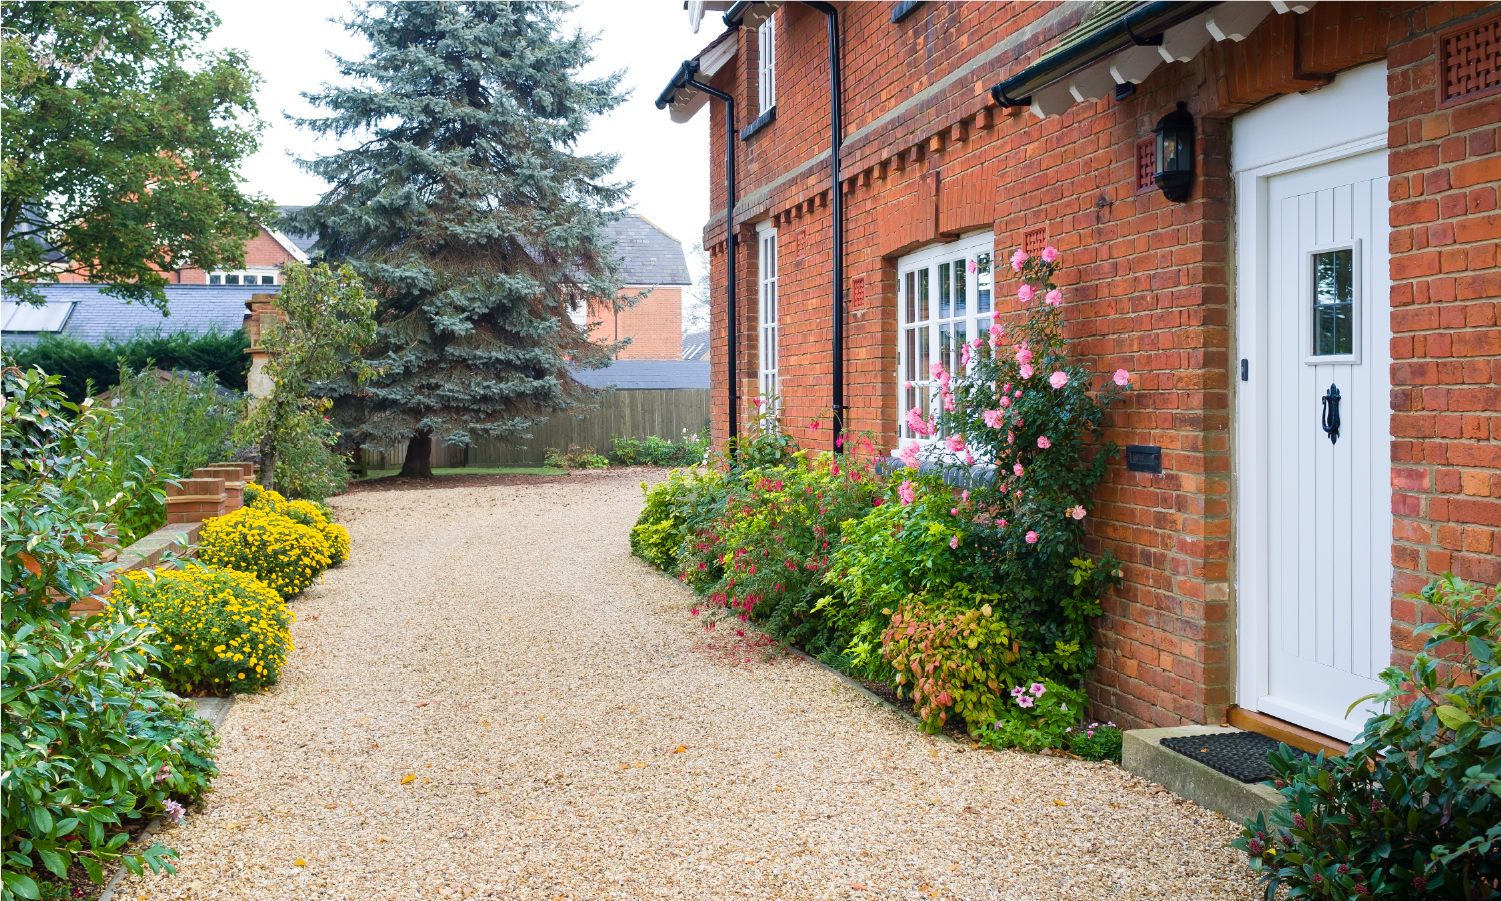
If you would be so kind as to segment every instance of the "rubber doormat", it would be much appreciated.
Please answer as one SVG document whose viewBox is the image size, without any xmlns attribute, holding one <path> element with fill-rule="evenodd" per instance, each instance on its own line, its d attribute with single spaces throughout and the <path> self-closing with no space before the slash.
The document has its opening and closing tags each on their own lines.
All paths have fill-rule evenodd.
<svg viewBox="0 0 1501 901">
<path fill-rule="evenodd" d="M 1243 783 L 1257 783 L 1273 778 L 1275 774 L 1267 759 L 1268 754 L 1282 744 L 1274 739 L 1254 732 L 1225 732 L 1167 738 L 1160 741 L 1162 746 L 1206 765 Z"/>
</svg>

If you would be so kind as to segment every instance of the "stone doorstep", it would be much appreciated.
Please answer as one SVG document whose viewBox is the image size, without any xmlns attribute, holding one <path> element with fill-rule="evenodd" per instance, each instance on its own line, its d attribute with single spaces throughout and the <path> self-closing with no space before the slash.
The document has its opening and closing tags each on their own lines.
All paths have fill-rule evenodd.
<svg viewBox="0 0 1501 901">
<path fill-rule="evenodd" d="M 1160 745 L 1162 739 L 1181 736 L 1213 734 L 1243 731 L 1231 727 L 1195 726 L 1129 730 L 1124 733 L 1122 767 L 1132 774 L 1161 785 L 1170 791 L 1205 808 L 1222 814 L 1237 824 L 1277 806 L 1284 800 L 1282 795 L 1268 785 L 1243 783 L 1194 760 Z"/>
</svg>

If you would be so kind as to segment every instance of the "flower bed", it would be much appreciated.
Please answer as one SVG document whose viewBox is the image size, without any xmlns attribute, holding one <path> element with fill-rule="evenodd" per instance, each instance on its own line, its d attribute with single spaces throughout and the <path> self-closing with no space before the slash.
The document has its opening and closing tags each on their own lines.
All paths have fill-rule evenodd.
<svg viewBox="0 0 1501 901">
<path fill-rule="evenodd" d="M 769 633 L 854 676 L 891 685 L 932 731 L 958 726 L 987 744 L 1031 749 L 1064 748 L 1095 758 L 1119 755 L 1119 729 L 1086 721 L 1082 678 L 1096 660 L 1090 625 L 1102 594 L 1121 579 L 1118 561 L 1108 554 L 1093 560 L 1084 551 L 1085 521 L 1095 488 L 1118 449 L 1101 438 L 1106 409 L 1130 381 L 1124 370 L 1099 380 L 1068 355 L 1062 332 L 1063 293 L 1053 282 L 1059 255 L 1050 248 L 1034 260 L 1019 251 L 1012 259 L 1024 311 L 1010 334 L 1001 326 L 961 348 L 962 373 L 932 368 L 938 391 L 931 408 L 907 410 L 906 423 L 928 441 L 904 441 L 894 473 L 863 436 L 843 456 L 800 454 L 772 416 L 762 416 L 743 440 L 708 468 L 675 473 L 647 493 L 646 507 L 631 536 L 633 552 L 705 594 L 711 612 L 759 622 Z"/>
</svg>

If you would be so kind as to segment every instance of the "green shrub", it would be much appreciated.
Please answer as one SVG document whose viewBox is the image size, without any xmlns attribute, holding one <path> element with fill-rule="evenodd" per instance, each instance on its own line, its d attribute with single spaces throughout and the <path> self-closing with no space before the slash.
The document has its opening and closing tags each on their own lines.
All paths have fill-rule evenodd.
<svg viewBox="0 0 1501 901">
<path fill-rule="evenodd" d="M 669 572 L 676 570 L 678 551 L 683 542 L 682 523 L 675 517 L 673 502 L 689 483 L 689 478 L 674 470 L 666 480 L 652 487 L 643 481 L 641 486 L 645 495 L 645 506 L 630 534 L 630 545 L 633 554 L 658 568 Z"/>
<path fill-rule="evenodd" d="M 127 601 L 160 633 L 156 643 L 161 652 L 153 668 L 167 686 L 182 695 L 206 691 L 215 694 L 253 693 L 274 684 L 292 647 L 290 627 L 295 617 L 276 592 L 252 575 L 232 570 L 194 565 L 181 570 L 133 571 L 117 581 L 112 603 Z"/>
<path fill-rule="evenodd" d="M 134 492 L 131 503 L 115 518 L 123 546 L 166 524 L 165 489 L 167 481 L 189 477 L 195 469 L 231 457 L 235 449 L 231 438 L 234 427 L 244 408 L 243 397 L 224 394 L 207 379 L 178 376 L 164 378 L 152 369 L 136 374 L 122 368 L 109 400 L 115 415 L 102 450 L 110 465 L 113 483 L 129 477 L 152 490 Z"/>
<path fill-rule="evenodd" d="M 248 505 L 227 515 L 207 520 L 200 535 L 199 559 L 206 564 L 251 574 L 272 588 L 284 599 L 289 599 L 309 587 L 330 565 L 330 550 L 327 542 L 319 531 L 299 524 L 279 513 Z M 262 492 L 256 503 L 266 503 L 275 492 Z"/>
<path fill-rule="evenodd" d="M 321 405 L 318 410 L 307 412 L 305 427 L 289 430 L 278 447 L 275 475 L 277 491 L 290 498 L 318 501 L 343 493 L 347 488 L 349 480 L 348 461 L 335 449 L 341 434 L 331 425 Z"/>
<path fill-rule="evenodd" d="M 994 597 L 974 594 L 961 584 L 939 598 L 912 595 L 897 606 L 882 637 L 882 653 L 891 668 L 899 694 L 910 697 L 926 731 L 940 732 L 953 712 L 961 716 L 973 733 L 995 719 L 1003 686 L 1013 680 L 1018 657 L 1010 628 L 1000 620 L 993 605 Z"/>
<path fill-rule="evenodd" d="M 101 450 L 115 416 L 110 410 L 66 403 L 56 377 L 7 367 L 3 374 L 5 403 L 0 412 L 0 483 L 3 487 L 3 612 L 0 616 L 0 671 L 5 729 L 0 738 L 0 771 L 3 775 L 0 857 L 4 899 L 33 896 L 46 873 L 61 879 L 75 862 L 102 883 L 104 866 L 123 861 L 132 871 L 171 869 L 175 852 L 155 841 L 142 851 L 125 851 L 124 821 L 165 813 L 180 819 L 183 804 L 202 796 L 215 774 L 213 728 L 150 675 L 153 631 L 136 623 L 134 612 L 74 618 L 67 612 L 70 601 L 88 596 L 109 572 L 95 549 L 104 541 L 108 523 L 133 487 L 97 500 L 97 484 L 112 477 Z"/>
<path fill-rule="evenodd" d="M 573 470 L 577 469 L 604 468 L 609 465 L 609 460 L 597 453 L 595 448 L 591 446 L 586 447 L 570 444 L 566 451 L 550 448 L 546 450 L 544 465 L 548 467 Z"/>
<path fill-rule="evenodd" d="M 1284 886 L 1292 897 L 1493 899 L 1501 895 L 1501 670 L 1497 658 L 1501 603 L 1494 596 L 1447 573 L 1417 597 L 1439 616 L 1416 631 L 1429 637 L 1409 668 L 1390 667 L 1380 675 L 1388 689 L 1372 698 L 1389 712 L 1370 717 L 1349 752 L 1326 763 L 1322 754 L 1313 760 L 1284 746 L 1269 756 L 1284 803 L 1248 821 L 1233 846 L 1247 853 L 1270 899 Z"/>
<path fill-rule="evenodd" d="M 646 439 L 614 436 L 610 462 L 620 465 L 645 465 L 667 467 L 692 466 L 703 462 L 709 446 L 709 438 L 707 430 L 697 435 L 690 435 L 685 428 L 680 442 L 651 436 Z"/>
<path fill-rule="evenodd" d="M 166 370 L 207 374 L 225 388 L 240 392 L 246 391 L 250 357 L 246 352 L 250 343 L 242 329 L 229 332 L 212 331 L 199 335 L 183 332 L 165 335 L 158 331 L 144 331 L 125 341 L 109 339 L 95 345 L 66 335 L 43 334 L 34 345 L 6 348 L 20 368 L 36 367 L 60 377 L 62 389 L 70 401 L 78 404 L 87 396 L 90 382 L 95 393 L 110 389 L 116 384 L 122 369 L 137 372 L 155 367 Z"/>
<path fill-rule="evenodd" d="M 1122 762 L 1123 731 L 1112 722 L 1104 723 L 1092 722 L 1086 726 L 1082 724 L 1069 729 L 1068 747 L 1071 752 L 1085 760 Z"/>
<path fill-rule="evenodd" d="M 1044 679 L 1010 686 L 1006 698 L 998 698 L 998 718 L 977 732 L 983 745 L 991 747 L 1012 748 L 1034 753 L 1045 749 L 1069 747 L 1072 743 L 1074 729 L 1079 727 L 1081 714 L 1087 709 L 1087 698 L 1083 692 L 1071 690 L 1051 680 Z"/>
</svg>

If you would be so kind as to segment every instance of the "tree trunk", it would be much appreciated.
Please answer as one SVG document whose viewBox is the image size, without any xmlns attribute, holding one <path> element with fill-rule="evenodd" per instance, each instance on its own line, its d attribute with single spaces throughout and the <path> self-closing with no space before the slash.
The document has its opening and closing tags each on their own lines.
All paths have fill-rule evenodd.
<svg viewBox="0 0 1501 901">
<path fill-rule="evenodd" d="M 274 477 L 275 473 L 276 455 L 273 450 L 268 450 L 262 449 L 259 475 L 261 487 L 268 491 L 275 491 Z"/>
<path fill-rule="evenodd" d="M 410 440 L 402 468 L 399 477 L 434 479 L 431 462 L 432 445 L 431 432 L 424 431 L 416 434 Z"/>
</svg>

